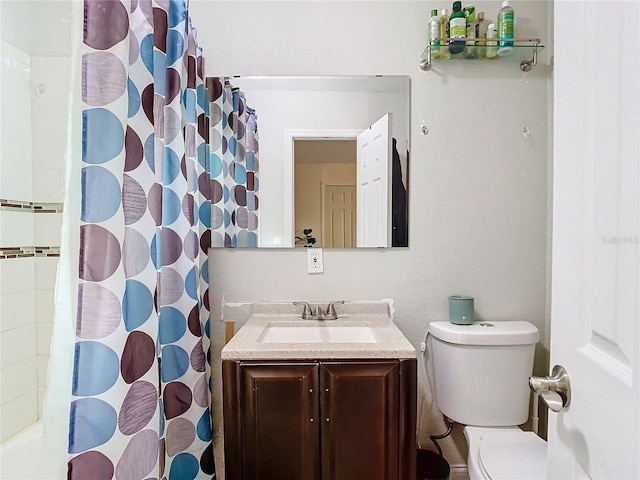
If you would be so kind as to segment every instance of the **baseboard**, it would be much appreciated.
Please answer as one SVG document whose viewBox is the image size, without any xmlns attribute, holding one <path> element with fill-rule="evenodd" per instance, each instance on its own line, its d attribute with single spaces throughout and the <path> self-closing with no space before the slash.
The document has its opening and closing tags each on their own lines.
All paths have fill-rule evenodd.
<svg viewBox="0 0 640 480">
<path fill-rule="evenodd" d="M 451 469 L 450 473 L 449 480 L 469 480 L 468 469 L 466 465 L 453 465 L 449 468 Z"/>
</svg>

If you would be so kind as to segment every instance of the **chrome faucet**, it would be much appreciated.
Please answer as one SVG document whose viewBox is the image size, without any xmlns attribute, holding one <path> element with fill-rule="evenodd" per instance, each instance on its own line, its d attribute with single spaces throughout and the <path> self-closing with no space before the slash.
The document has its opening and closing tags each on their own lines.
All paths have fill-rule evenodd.
<svg viewBox="0 0 640 480">
<path fill-rule="evenodd" d="M 335 306 L 337 304 L 344 304 L 344 300 L 340 301 L 337 301 L 331 302 L 328 304 L 326 312 L 323 319 L 328 320 L 334 320 L 338 318 L 336 313 Z"/>
<path fill-rule="evenodd" d="M 322 312 L 320 306 L 316 305 L 312 307 L 308 302 L 296 302 L 298 301 L 292 303 L 297 306 L 302 304 L 303 310 L 301 317 L 302 319 L 317 320 L 334 320 L 338 318 L 335 308 L 335 304 L 343 304 L 345 301 L 338 301 L 330 302 L 326 308 L 326 312 Z"/>
<path fill-rule="evenodd" d="M 300 302 L 294 301 L 293 304 L 297 306 L 299 305 L 303 305 L 303 310 L 301 318 L 304 319 L 318 319 L 315 315 L 315 311 L 313 314 L 311 313 L 312 309 L 308 302 Z M 318 309 L 317 305 L 315 309 Z"/>
</svg>

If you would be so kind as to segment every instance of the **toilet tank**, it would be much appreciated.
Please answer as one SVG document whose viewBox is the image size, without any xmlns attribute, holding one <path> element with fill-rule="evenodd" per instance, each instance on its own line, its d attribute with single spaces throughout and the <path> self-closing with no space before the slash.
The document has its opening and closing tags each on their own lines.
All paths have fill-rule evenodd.
<svg viewBox="0 0 640 480">
<path fill-rule="evenodd" d="M 535 345 L 539 339 L 539 332 L 535 326 L 526 321 L 477 321 L 470 325 L 458 325 L 447 322 L 430 322 L 429 332 L 432 338 L 430 345 L 437 403 L 441 412 L 453 421 L 467 425 L 492 427 L 497 426 L 513 426 L 526 423 L 529 413 L 530 391 L 527 378 L 532 374 Z"/>
</svg>

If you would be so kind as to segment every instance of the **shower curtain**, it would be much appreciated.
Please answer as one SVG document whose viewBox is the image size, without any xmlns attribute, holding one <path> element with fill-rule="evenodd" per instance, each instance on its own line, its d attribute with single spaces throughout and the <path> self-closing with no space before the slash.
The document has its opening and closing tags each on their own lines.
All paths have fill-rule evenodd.
<svg viewBox="0 0 640 480">
<path fill-rule="evenodd" d="M 84 0 L 84 52 L 82 58 L 82 152 L 80 244 L 75 353 L 70 413 L 68 479 L 79 480 L 166 478 L 172 480 L 215 478 L 210 410 L 209 323 L 207 252 L 211 239 L 204 205 L 211 200 L 211 182 L 206 154 L 208 100 L 203 79 L 203 60 L 184 0 L 118 0 L 108 1 Z"/>
<path fill-rule="evenodd" d="M 258 196 L 259 184 L 258 180 L 259 162 L 257 115 L 253 109 L 247 106 L 243 92 L 232 86 L 228 78 L 214 77 L 207 77 L 206 82 L 209 99 L 209 136 L 210 166 L 212 181 L 212 203 L 210 213 L 212 235 L 211 240 L 213 247 L 258 247 Z"/>
</svg>

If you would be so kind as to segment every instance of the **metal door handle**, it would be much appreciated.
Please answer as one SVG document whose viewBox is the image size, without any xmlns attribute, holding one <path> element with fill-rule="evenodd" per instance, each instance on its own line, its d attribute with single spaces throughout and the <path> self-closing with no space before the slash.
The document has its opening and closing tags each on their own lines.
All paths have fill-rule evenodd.
<svg viewBox="0 0 640 480">
<path fill-rule="evenodd" d="M 552 375 L 545 377 L 529 377 L 529 384 L 531 389 L 540 396 L 543 401 L 551 411 L 558 412 L 570 405 L 571 395 L 571 391 L 569 377 L 563 366 L 555 365 L 552 370 Z"/>
</svg>

